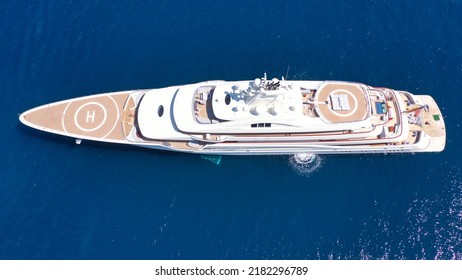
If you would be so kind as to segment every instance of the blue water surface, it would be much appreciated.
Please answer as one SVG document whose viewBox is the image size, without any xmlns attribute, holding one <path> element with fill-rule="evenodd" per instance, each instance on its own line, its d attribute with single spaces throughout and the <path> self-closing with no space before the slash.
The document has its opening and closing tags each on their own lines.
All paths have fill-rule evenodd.
<svg viewBox="0 0 462 280">
<path fill-rule="evenodd" d="M 2 117 L 0 135 L 0 259 L 462 259 L 462 171 L 461 156 L 462 136 L 462 0 L 429 1 L 316 0 L 306 1 L 175 1 L 60 1 L 0 1 L 0 74 Z M 287 156 L 224 157 L 218 166 L 196 155 L 168 153 L 132 147 L 84 142 L 76 146 L 73 140 L 36 131 L 22 125 L 17 114 L 33 107 L 60 100 L 97 93 L 183 84 L 215 79 L 236 80 L 259 78 L 265 70 L 270 77 L 287 75 L 290 79 L 349 80 L 432 95 L 441 107 L 447 127 L 447 146 L 443 153 L 394 155 L 324 156 L 315 171 L 298 170 Z"/>
</svg>

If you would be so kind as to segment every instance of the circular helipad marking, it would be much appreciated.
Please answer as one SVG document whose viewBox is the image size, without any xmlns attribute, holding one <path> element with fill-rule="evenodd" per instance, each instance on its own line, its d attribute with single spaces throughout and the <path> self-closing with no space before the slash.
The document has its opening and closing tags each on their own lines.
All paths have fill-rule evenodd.
<svg viewBox="0 0 462 280">
<path fill-rule="evenodd" d="M 353 109 L 346 111 L 347 113 L 344 114 L 337 111 L 335 111 L 331 109 L 330 111 L 334 114 L 341 117 L 347 117 L 352 115 L 357 111 L 358 107 L 358 101 L 355 95 L 351 92 L 347 90 L 343 89 L 340 89 L 333 91 L 328 95 L 337 93 L 346 94 L 352 97 L 354 104 Z"/>
<path fill-rule="evenodd" d="M 77 128 L 83 131 L 87 132 L 91 132 L 96 130 L 102 127 L 106 121 L 107 117 L 107 111 L 105 107 L 101 104 L 97 102 L 87 102 L 78 108 L 74 115 L 74 122 Z"/>
</svg>

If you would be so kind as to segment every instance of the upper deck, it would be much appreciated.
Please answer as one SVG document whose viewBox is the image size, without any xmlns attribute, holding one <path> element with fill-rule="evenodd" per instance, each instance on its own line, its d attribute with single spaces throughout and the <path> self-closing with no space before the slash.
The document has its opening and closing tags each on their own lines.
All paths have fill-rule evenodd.
<svg viewBox="0 0 462 280">
<path fill-rule="evenodd" d="M 369 112 L 370 103 L 369 98 L 365 89 L 361 84 L 356 84 L 336 82 L 326 82 L 316 91 L 313 102 L 316 106 L 316 110 L 320 117 L 329 123 L 350 122 L 354 122 L 364 120 L 369 116 L 368 112 Z"/>
<path fill-rule="evenodd" d="M 173 103 L 173 116 L 176 127 L 182 132 L 194 134 L 207 133 L 227 134 L 280 133 L 303 133 L 333 131 L 341 131 L 369 128 L 373 125 L 368 119 L 370 106 L 366 88 L 362 84 L 341 82 L 306 81 L 279 81 L 274 79 L 270 82 L 265 79 L 256 79 L 252 81 L 224 82 L 216 84 L 210 84 L 181 87 L 176 94 Z M 257 131 L 253 128 L 265 128 Z"/>
<path fill-rule="evenodd" d="M 296 119 L 303 116 L 302 103 L 302 96 L 300 88 L 295 86 L 287 81 L 281 81 L 275 80 L 270 82 L 265 80 L 256 79 L 253 81 L 245 81 L 225 83 L 216 86 L 213 91 L 213 96 L 210 103 L 214 114 L 217 119 L 224 121 L 252 120 L 273 120 Z"/>
</svg>

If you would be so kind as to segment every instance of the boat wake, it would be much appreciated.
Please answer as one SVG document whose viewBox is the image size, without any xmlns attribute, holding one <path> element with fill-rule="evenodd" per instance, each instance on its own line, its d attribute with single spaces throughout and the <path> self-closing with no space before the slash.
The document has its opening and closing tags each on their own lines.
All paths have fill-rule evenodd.
<svg viewBox="0 0 462 280">
<path fill-rule="evenodd" d="M 323 158 L 318 155 L 306 153 L 302 153 L 300 154 L 295 154 L 289 157 L 289 164 L 296 173 L 302 176 L 308 177 L 322 166 Z"/>
</svg>

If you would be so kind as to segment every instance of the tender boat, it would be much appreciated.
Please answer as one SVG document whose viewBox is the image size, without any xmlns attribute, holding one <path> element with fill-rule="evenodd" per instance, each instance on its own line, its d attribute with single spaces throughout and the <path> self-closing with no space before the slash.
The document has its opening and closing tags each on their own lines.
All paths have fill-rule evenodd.
<svg viewBox="0 0 462 280">
<path fill-rule="evenodd" d="M 361 83 L 332 81 L 305 81 L 269 79 L 265 77 L 247 81 L 210 81 L 193 84 L 163 88 L 115 92 L 76 98 L 49 104 L 29 110 L 20 115 L 20 121 L 24 124 L 39 130 L 75 138 L 77 143 L 87 140 L 126 144 L 171 151 L 218 155 L 309 154 L 372 153 L 437 152 L 444 150 L 446 138 L 444 121 L 440 110 L 432 97 L 427 95 L 414 95 L 408 92 L 369 86 Z"/>
</svg>

